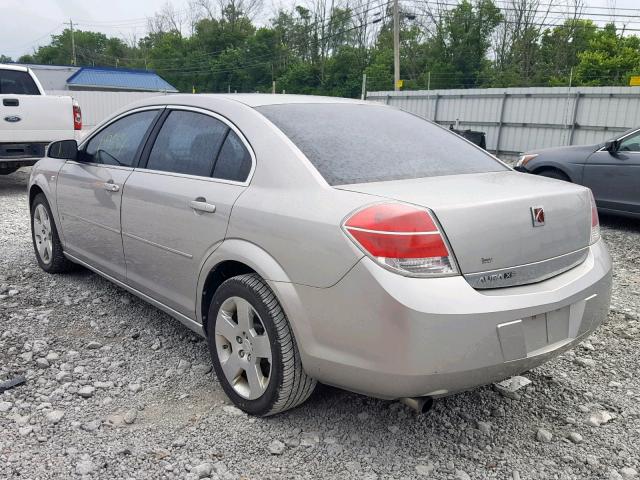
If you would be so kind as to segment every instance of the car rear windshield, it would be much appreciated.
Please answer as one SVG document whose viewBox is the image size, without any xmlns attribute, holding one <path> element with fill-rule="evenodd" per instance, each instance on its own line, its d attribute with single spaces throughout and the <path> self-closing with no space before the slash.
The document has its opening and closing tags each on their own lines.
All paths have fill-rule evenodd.
<svg viewBox="0 0 640 480">
<path fill-rule="evenodd" d="M 307 157 L 330 185 L 340 185 L 461 174 L 489 172 L 507 170 L 505 166 L 481 150 L 463 140 L 457 135 L 414 115 L 388 107 L 377 105 L 332 103 L 328 104 L 285 104 L 261 106 L 256 109 L 282 130 Z"/>
<path fill-rule="evenodd" d="M 0 70 L 0 94 L 29 95 L 39 95 L 40 93 L 35 83 L 31 77 L 27 72 L 12 70 Z"/>
</svg>

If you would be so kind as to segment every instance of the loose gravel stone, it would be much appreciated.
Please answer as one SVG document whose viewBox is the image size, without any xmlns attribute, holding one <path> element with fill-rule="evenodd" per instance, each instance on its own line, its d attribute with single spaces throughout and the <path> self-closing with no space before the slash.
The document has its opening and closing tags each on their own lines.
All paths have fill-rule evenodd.
<svg viewBox="0 0 640 480">
<path fill-rule="evenodd" d="M 96 467 L 94 463 L 90 460 L 82 460 L 76 464 L 76 468 L 75 470 L 78 475 L 88 475 L 95 471 Z"/>
<path fill-rule="evenodd" d="M 95 389 L 93 386 L 85 386 L 81 388 L 77 392 L 81 397 L 86 398 L 90 398 L 94 395 Z"/>
<path fill-rule="evenodd" d="M 485 435 L 490 435 L 491 433 L 491 423 L 489 422 L 488 422 L 481 421 L 477 422 L 477 427 L 480 432 L 481 432 Z"/>
<path fill-rule="evenodd" d="M 66 412 L 59 410 L 55 410 L 48 413 L 47 412 L 46 418 L 47 422 L 51 424 L 58 424 L 64 416 Z"/>
<path fill-rule="evenodd" d="M 469 475 L 469 474 L 462 470 L 456 470 L 455 473 L 455 479 L 458 480 L 471 480 L 471 478 Z"/>
<path fill-rule="evenodd" d="M 578 357 L 577 356 L 575 360 L 574 360 L 577 365 L 588 368 L 593 368 L 597 365 L 596 364 L 595 360 L 588 358 Z"/>
<path fill-rule="evenodd" d="M 132 424 L 136 421 L 138 413 L 139 412 L 135 409 L 130 409 L 124 414 L 123 419 L 126 424 Z"/>
<path fill-rule="evenodd" d="M 91 341 L 86 345 L 86 349 L 89 350 L 96 350 L 101 348 L 102 346 L 102 344 L 96 341 Z"/>
<path fill-rule="evenodd" d="M 421 476 L 430 476 L 434 470 L 434 465 L 431 463 L 429 463 L 425 465 L 421 464 L 420 465 L 416 465 L 415 469 L 417 474 Z"/>
<path fill-rule="evenodd" d="M 269 452 L 273 455 L 280 455 L 284 452 L 286 447 L 284 443 L 276 439 L 271 442 L 268 447 Z"/>
<path fill-rule="evenodd" d="M 615 417 L 607 411 L 598 411 L 598 412 L 591 414 L 587 420 L 587 424 L 594 427 L 598 427 L 611 421 Z"/>
<path fill-rule="evenodd" d="M 568 434 L 567 437 L 572 443 L 578 444 L 583 442 L 583 438 L 579 433 L 575 432 L 572 432 Z"/>
<path fill-rule="evenodd" d="M 540 442 L 545 443 L 550 443 L 553 437 L 552 433 L 547 430 L 540 428 L 539 428 L 536 433 L 536 439 Z"/>
</svg>

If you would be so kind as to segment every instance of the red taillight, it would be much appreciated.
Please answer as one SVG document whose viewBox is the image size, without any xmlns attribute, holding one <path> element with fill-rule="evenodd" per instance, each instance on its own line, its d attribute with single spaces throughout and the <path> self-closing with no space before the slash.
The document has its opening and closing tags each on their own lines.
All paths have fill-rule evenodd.
<svg viewBox="0 0 640 480">
<path fill-rule="evenodd" d="M 82 116 L 80 107 L 78 103 L 74 101 L 73 106 L 73 114 L 74 130 L 81 130 L 82 128 Z"/>
<path fill-rule="evenodd" d="M 402 273 L 423 276 L 456 274 L 455 264 L 446 243 L 429 210 L 402 204 L 393 204 L 378 204 L 367 207 L 355 213 L 345 221 L 344 228 L 356 243 L 368 254 L 384 266 Z"/>
<path fill-rule="evenodd" d="M 590 190 L 591 212 L 591 234 L 590 243 L 592 244 L 598 241 L 600 237 L 599 217 L 595 200 L 591 191 Z"/>
</svg>

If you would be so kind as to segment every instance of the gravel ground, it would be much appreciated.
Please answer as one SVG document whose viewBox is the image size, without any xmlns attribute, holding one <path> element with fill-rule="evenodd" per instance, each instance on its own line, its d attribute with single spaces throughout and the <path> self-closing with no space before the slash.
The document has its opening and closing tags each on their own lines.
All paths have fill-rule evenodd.
<svg viewBox="0 0 640 480">
<path fill-rule="evenodd" d="M 640 358 L 640 222 L 603 218 L 603 233 L 615 261 L 614 301 L 608 323 L 578 348 L 527 374 L 532 383 L 511 400 L 489 386 L 437 401 L 433 411 L 420 416 L 397 402 L 385 402 L 326 387 L 320 388 L 304 406 L 268 419 L 253 419 L 231 406 L 211 372 L 206 344 L 175 320 L 88 271 L 56 276 L 46 275 L 37 266 L 31 246 L 26 198 L 26 172 L 0 178 L 0 381 L 24 373 L 27 383 L 0 395 L 0 478 L 200 478 L 347 478 L 538 479 L 640 478 L 640 380 L 637 372 Z"/>
</svg>

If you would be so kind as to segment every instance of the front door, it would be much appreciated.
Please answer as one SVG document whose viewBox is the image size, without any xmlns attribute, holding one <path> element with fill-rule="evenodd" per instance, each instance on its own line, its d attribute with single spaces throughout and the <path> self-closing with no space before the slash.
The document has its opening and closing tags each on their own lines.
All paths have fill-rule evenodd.
<svg viewBox="0 0 640 480">
<path fill-rule="evenodd" d="M 597 151 L 589 158 L 584 171 L 584 185 L 591 188 L 596 199 L 598 207 L 611 210 L 636 213 L 640 214 L 640 195 L 637 190 L 640 183 L 640 131 L 636 131 L 620 139 L 619 151 L 612 153 L 605 150 Z"/>
<path fill-rule="evenodd" d="M 65 251 L 99 270 L 120 280 L 124 280 L 126 276 L 120 224 L 120 210 L 123 190 L 125 183 L 133 171 L 141 143 L 159 112 L 155 109 L 133 113 L 118 119 L 99 131 L 80 148 L 78 160 L 66 162 L 59 174 L 57 185 L 57 199 L 63 235 Z"/>
<path fill-rule="evenodd" d="M 224 239 L 233 204 L 245 188 L 252 165 L 252 156 L 237 132 L 225 121 L 209 112 L 192 109 L 175 109 L 170 111 L 158 133 L 152 146 L 147 147 L 141 163 L 128 179 L 123 199 L 122 216 L 122 227 L 128 284 L 186 316 L 195 319 L 196 288 L 200 268 L 207 257 Z"/>
</svg>

